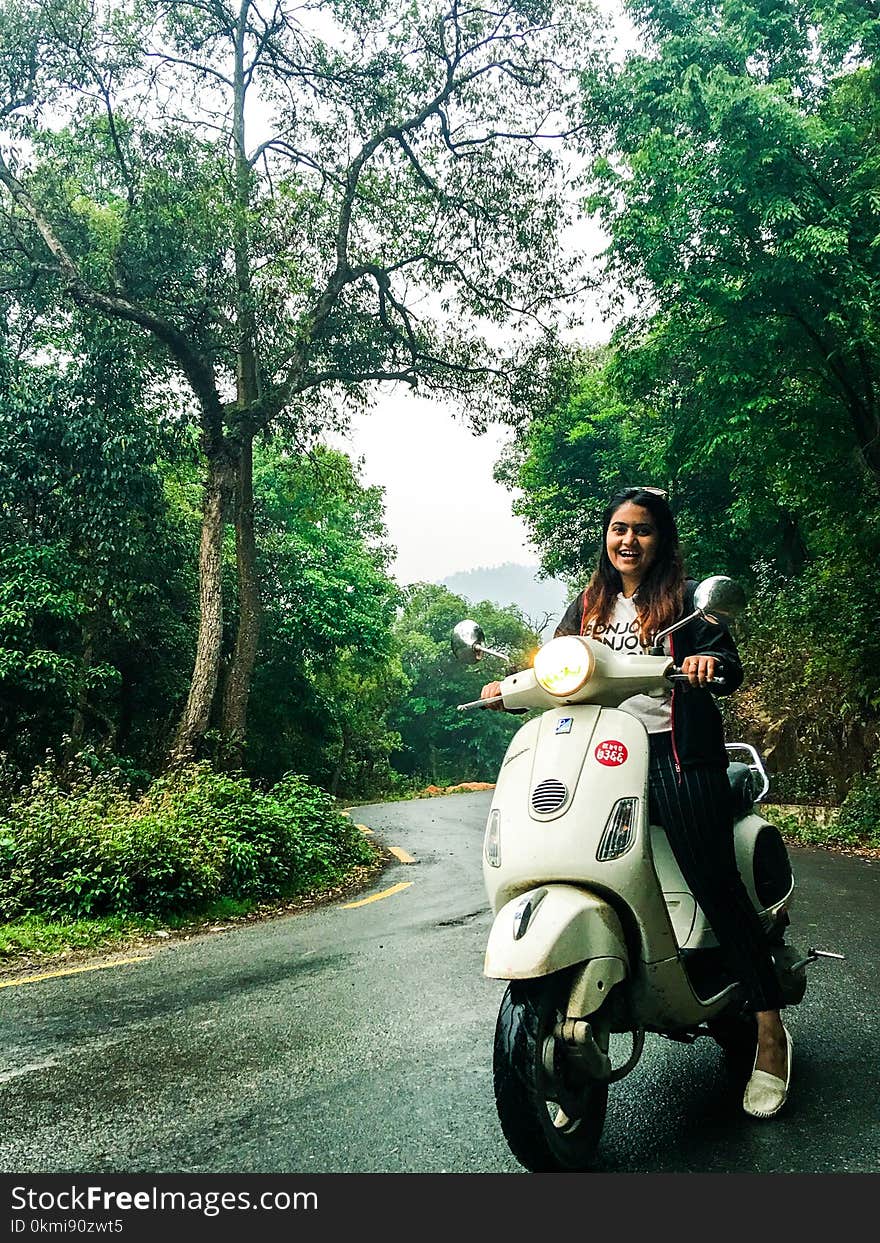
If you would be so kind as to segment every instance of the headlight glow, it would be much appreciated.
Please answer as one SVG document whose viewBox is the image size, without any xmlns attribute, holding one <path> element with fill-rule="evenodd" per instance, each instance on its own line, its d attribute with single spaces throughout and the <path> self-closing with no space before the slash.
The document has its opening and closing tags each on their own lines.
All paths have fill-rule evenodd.
<svg viewBox="0 0 880 1243">
<path fill-rule="evenodd" d="M 593 672 L 594 658 L 587 645 L 576 636 L 571 635 L 553 639 L 536 654 L 533 666 L 538 684 L 551 694 L 559 696 L 570 696 L 581 688 Z"/>
</svg>

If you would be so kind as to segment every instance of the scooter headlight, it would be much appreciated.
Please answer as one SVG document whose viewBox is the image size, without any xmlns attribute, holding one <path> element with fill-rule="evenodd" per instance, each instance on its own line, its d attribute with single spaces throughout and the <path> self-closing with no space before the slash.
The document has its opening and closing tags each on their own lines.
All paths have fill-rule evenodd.
<svg viewBox="0 0 880 1243">
<path fill-rule="evenodd" d="M 561 697 L 571 696 L 583 686 L 592 674 L 595 666 L 595 659 L 588 645 L 576 635 L 555 638 L 539 650 L 534 659 L 533 667 L 538 684 L 549 693 Z"/>
</svg>

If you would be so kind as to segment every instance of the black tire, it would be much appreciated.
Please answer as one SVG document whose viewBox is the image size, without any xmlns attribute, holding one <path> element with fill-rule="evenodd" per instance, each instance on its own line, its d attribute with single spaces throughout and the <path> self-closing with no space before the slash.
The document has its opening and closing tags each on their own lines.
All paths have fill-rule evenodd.
<svg viewBox="0 0 880 1243">
<path fill-rule="evenodd" d="M 569 1117 L 568 1126 L 554 1126 L 554 1118 L 559 1116 L 557 1104 L 549 1104 L 544 1091 L 543 1046 L 563 1012 L 567 994 L 567 976 L 556 975 L 536 980 L 511 983 L 504 995 L 497 1020 L 494 1048 L 494 1086 L 496 1103 L 502 1130 L 514 1157 L 531 1172 L 587 1171 L 591 1168 L 605 1119 L 608 1084 L 566 1085 L 559 1060 L 556 1065 L 563 1101 L 558 1103 Z"/>
</svg>

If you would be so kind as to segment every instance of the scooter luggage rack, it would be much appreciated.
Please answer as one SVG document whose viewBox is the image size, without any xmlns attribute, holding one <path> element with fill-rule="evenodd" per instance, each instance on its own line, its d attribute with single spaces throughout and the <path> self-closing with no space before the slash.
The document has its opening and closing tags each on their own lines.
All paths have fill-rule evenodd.
<svg viewBox="0 0 880 1243">
<path fill-rule="evenodd" d="M 759 776 L 764 786 L 754 799 L 755 804 L 761 802 L 769 790 L 770 782 L 760 756 L 755 748 L 749 744 L 739 742 L 725 744 L 725 748 L 728 752 L 742 750 L 748 752 L 752 759 L 752 763 L 747 766 Z"/>
</svg>

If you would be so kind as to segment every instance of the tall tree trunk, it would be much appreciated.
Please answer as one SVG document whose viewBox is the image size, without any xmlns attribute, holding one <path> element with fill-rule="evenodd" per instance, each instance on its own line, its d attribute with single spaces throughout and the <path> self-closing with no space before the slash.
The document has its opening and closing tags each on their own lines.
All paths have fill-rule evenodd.
<svg viewBox="0 0 880 1243">
<path fill-rule="evenodd" d="M 200 618 L 195 661 L 187 703 L 169 757 L 169 763 L 178 764 L 193 759 L 197 754 L 203 737 L 208 727 L 220 666 L 223 621 L 222 581 L 222 552 L 225 517 L 235 480 L 235 466 L 224 453 L 209 455 L 199 556 L 199 586 Z"/>
<path fill-rule="evenodd" d="M 243 761 L 246 738 L 247 712 L 253 670 L 255 665 L 260 633 L 261 605 L 256 567 L 256 544 L 254 530 L 253 475 L 253 436 L 243 441 L 237 471 L 235 517 L 239 615 L 235 647 L 225 684 L 222 717 L 222 730 L 229 758 L 240 766 Z"/>
<path fill-rule="evenodd" d="M 235 647 L 224 686 L 221 725 L 228 763 L 243 765 L 247 726 L 247 709 L 260 632 L 261 608 L 256 562 L 253 504 L 253 450 L 254 426 L 251 413 L 261 397 L 249 248 L 250 217 L 253 171 L 247 156 L 245 133 L 245 104 L 248 79 L 244 62 L 245 35 L 251 0 L 242 0 L 236 29 L 233 80 L 233 131 L 236 199 L 233 234 L 237 298 L 237 405 L 239 413 L 237 433 L 240 449 L 236 486 L 235 526 L 239 616 Z"/>
</svg>

